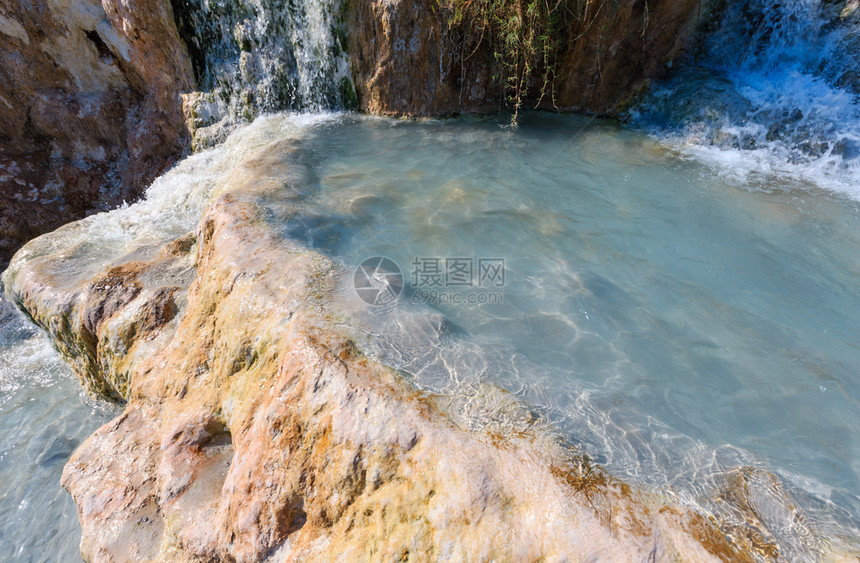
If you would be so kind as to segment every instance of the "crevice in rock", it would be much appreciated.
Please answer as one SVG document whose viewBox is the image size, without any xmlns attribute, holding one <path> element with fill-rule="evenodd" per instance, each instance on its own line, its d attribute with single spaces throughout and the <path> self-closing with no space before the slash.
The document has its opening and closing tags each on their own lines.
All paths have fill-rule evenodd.
<svg viewBox="0 0 860 563">
<path fill-rule="evenodd" d="M 87 39 L 93 43 L 97 50 L 101 61 L 106 64 L 117 64 L 117 58 L 95 30 L 84 31 Z"/>
</svg>

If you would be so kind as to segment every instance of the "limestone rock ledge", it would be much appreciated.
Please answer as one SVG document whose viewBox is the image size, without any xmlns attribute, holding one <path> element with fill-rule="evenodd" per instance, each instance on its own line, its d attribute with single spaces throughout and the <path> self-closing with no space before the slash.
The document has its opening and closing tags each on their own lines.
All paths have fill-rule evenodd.
<svg viewBox="0 0 860 563">
<path fill-rule="evenodd" d="M 751 559 L 706 519 L 690 509 L 595 473 L 546 435 L 528 429 L 506 434 L 457 428 L 430 397 L 413 389 L 401 375 L 367 357 L 355 346 L 347 308 L 339 306 L 336 287 L 341 270 L 327 258 L 278 237 L 266 221 L 267 193 L 283 197 L 292 144 L 282 141 L 256 152 L 231 174 L 229 185 L 211 201 L 195 232 L 177 240 L 143 244 L 106 262 L 93 261 L 66 229 L 38 238 L 20 251 L 3 280 L 13 300 L 50 334 L 91 391 L 126 400 L 124 412 L 82 444 L 64 470 L 63 483 L 76 501 L 83 530 L 82 553 L 88 561 L 306 561 L 413 560 L 422 561 L 529 560 L 694 561 Z"/>
</svg>

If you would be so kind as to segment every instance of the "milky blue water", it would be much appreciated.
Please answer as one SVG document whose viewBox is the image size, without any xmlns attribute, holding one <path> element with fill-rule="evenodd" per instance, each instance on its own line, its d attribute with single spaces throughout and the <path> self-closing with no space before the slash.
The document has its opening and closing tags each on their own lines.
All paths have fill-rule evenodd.
<svg viewBox="0 0 860 563">
<path fill-rule="evenodd" d="M 749 465 L 778 473 L 789 495 L 820 528 L 854 530 L 860 521 L 860 257 L 860 202 L 777 175 L 748 184 L 729 181 L 714 169 L 666 148 L 651 137 L 607 122 L 532 113 L 514 130 L 491 120 L 409 122 L 349 117 L 316 128 L 301 145 L 301 162 L 310 171 L 301 190 L 306 198 L 297 214 L 273 219 L 285 235 L 337 258 L 350 269 L 372 256 L 386 256 L 400 266 L 406 285 L 398 301 L 387 307 L 367 307 L 377 317 L 370 329 L 379 356 L 407 372 L 417 384 L 435 391 L 456 393 L 485 384 L 499 385 L 542 413 L 568 440 L 584 449 L 615 474 L 636 482 L 674 488 L 684 498 L 707 504 L 726 471 Z M 488 288 L 436 285 L 414 278 L 415 259 L 496 258 L 505 260 L 505 286 Z M 436 321 L 414 321 L 435 310 Z"/>
<path fill-rule="evenodd" d="M 112 408 L 85 397 L 75 376 L 51 346 L 47 338 L 0 300 L 0 553 L 5 561 L 37 562 L 48 561 L 79 561 L 80 528 L 74 503 L 60 485 L 62 470 L 75 448 L 96 429 L 116 414 Z"/>
<path fill-rule="evenodd" d="M 724 517 L 734 509 L 719 504 L 728 473 L 747 466 L 777 475 L 779 484 L 750 491 L 759 516 L 787 554 L 811 554 L 785 522 L 798 520 L 817 535 L 856 538 L 860 520 L 860 373 L 857 319 L 860 312 L 860 203 L 844 194 L 778 174 L 762 174 L 748 182 L 678 151 L 651 135 L 605 121 L 535 113 L 525 115 L 518 129 L 488 118 L 415 122 L 348 116 L 270 118 L 257 136 L 277 134 L 279 119 L 304 131 L 296 152 L 287 155 L 294 173 L 268 202 L 272 225 L 285 236 L 336 258 L 350 273 L 368 257 L 387 256 L 400 266 L 406 284 L 397 300 L 385 306 L 366 306 L 369 351 L 402 371 L 419 387 L 470 402 L 492 386 L 510 392 L 568 442 L 626 481 L 651 486 Z M 84 397 L 77 382 L 42 335 L 7 310 L 0 321 L 0 476 L 2 480 L 0 546 L 18 560 L 68 560 L 76 557 L 79 532 L 74 506 L 59 484 L 62 468 L 75 447 L 116 412 Z M 417 265 L 448 259 L 474 260 L 473 287 L 413 277 Z M 504 280 L 479 280 L 480 259 L 504 260 Z M 179 190 L 189 172 L 183 169 L 161 182 Z M 360 303 L 354 288 L 345 283 L 345 297 Z"/>
</svg>

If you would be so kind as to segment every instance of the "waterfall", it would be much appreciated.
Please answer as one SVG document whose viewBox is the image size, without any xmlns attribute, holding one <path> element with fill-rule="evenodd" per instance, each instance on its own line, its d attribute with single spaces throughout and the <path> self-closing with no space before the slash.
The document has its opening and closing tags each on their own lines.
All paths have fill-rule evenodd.
<svg viewBox="0 0 860 563">
<path fill-rule="evenodd" d="M 197 149 L 222 141 L 235 125 L 251 121 L 262 113 L 289 110 L 319 111 L 354 107 L 355 101 L 347 53 L 341 0 L 172 0 L 177 26 L 190 54 L 200 92 L 186 100 L 186 112 L 191 118 Z"/>
<path fill-rule="evenodd" d="M 860 12 L 857 0 L 836 2 L 824 0 L 729 0 L 718 5 L 700 31 L 695 57 L 669 80 L 655 88 L 632 113 L 632 118 L 686 151 L 753 179 L 763 176 L 789 175 L 822 187 L 839 190 L 860 198 L 860 68 Z"/>
</svg>

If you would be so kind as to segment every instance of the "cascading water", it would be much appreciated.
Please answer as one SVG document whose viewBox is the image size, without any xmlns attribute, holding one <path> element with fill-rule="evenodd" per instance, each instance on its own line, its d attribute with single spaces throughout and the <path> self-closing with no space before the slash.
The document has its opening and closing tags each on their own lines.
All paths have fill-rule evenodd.
<svg viewBox="0 0 860 563">
<path fill-rule="evenodd" d="M 633 119 L 680 149 L 719 166 L 723 171 L 759 185 L 770 183 L 774 176 L 798 178 L 814 186 L 841 191 L 860 198 L 860 108 L 857 104 L 860 93 L 860 12 L 857 1 L 839 2 L 820 0 L 752 0 L 718 2 L 707 24 L 700 30 L 700 42 L 695 60 L 677 72 L 670 80 L 653 90 L 632 113 Z"/>
<path fill-rule="evenodd" d="M 198 149 L 221 141 L 233 126 L 250 121 L 262 113 L 289 110 L 349 109 L 355 105 L 355 96 L 352 84 L 342 24 L 342 4 L 340 0 L 173 0 L 173 6 L 180 32 L 189 50 L 201 93 L 188 101 Z"/>
</svg>

